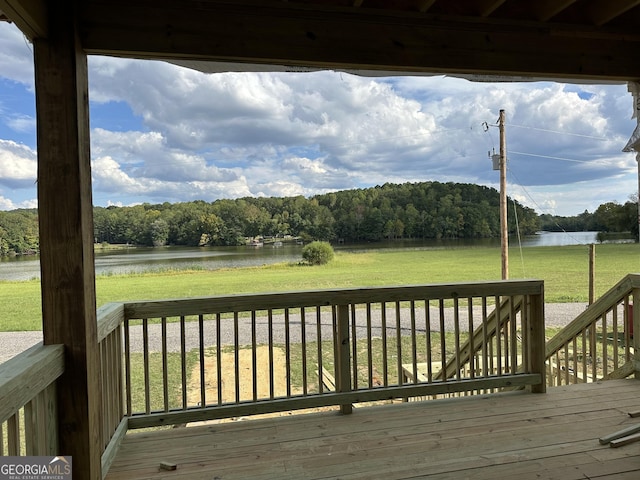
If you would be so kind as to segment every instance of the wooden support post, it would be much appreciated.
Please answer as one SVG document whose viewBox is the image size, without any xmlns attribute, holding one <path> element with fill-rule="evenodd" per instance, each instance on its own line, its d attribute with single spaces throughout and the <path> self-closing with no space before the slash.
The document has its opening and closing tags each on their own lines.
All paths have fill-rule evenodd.
<svg viewBox="0 0 640 480">
<path fill-rule="evenodd" d="M 529 332 L 529 358 L 530 364 L 529 369 L 530 373 L 541 374 L 541 383 L 538 385 L 532 385 L 531 390 L 534 393 L 546 393 L 546 367 L 545 369 L 546 353 L 545 324 L 544 313 L 544 294 L 529 295 L 529 314 L 528 318 Z"/>
<path fill-rule="evenodd" d="M 632 293 L 634 309 L 633 310 L 633 316 L 632 320 L 633 324 L 633 336 L 632 340 L 634 352 L 634 376 L 636 379 L 640 379 L 640 288 L 634 288 Z"/>
<path fill-rule="evenodd" d="M 337 318 L 335 334 L 335 370 L 336 392 L 347 392 L 351 391 L 351 372 L 350 355 L 349 332 L 349 305 L 337 305 Z M 341 413 L 346 414 L 352 413 L 352 404 L 345 404 L 340 406 Z"/>
<path fill-rule="evenodd" d="M 589 247 L 589 295 L 588 297 L 589 305 L 593 304 L 595 300 L 595 255 L 596 257 L 595 248 L 595 244 L 590 244 Z"/>
<path fill-rule="evenodd" d="M 59 421 L 59 455 L 73 456 L 74 478 L 98 480 L 102 479 L 101 464 L 101 390 L 97 335 L 91 182 L 89 140 L 89 119 L 87 57 L 80 45 L 75 17 L 75 0 L 66 0 L 53 3 L 48 12 L 48 38 L 34 38 L 38 155 L 38 187 L 43 330 L 44 344 L 65 344 L 65 370 L 57 386 Z"/>
</svg>

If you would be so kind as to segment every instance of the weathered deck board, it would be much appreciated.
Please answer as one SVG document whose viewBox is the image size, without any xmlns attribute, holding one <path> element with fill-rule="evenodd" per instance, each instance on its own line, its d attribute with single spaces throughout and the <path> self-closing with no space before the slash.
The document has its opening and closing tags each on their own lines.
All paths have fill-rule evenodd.
<svg viewBox="0 0 640 480">
<path fill-rule="evenodd" d="M 524 479 L 640 478 L 640 448 L 637 443 L 616 449 L 598 444 L 598 438 L 639 422 L 626 414 L 640 407 L 640 380 L 616 380 L 602 383 L 551 388 L 547 394 L 516 393 L 360 408 L 345 416 L 329 412 L 157 431 L 130 433 L 125 439 L 108 475 L 107 480 L 155 478 L 196 479 L 340 478 L 345 479 L 471 478 L 478 479 L 513 478 Z M 160 461 L 168 461 L 179 465 L 176 471 L 159 471 Z"/>
</svg>

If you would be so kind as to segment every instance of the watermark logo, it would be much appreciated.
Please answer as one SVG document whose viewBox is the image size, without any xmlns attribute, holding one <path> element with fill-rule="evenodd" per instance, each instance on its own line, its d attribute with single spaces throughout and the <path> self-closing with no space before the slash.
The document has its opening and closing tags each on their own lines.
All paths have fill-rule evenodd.
<svg viewBox="0 0 640 480">
<path fill-rule="evenodd" d="M 57 456 L 53 457 L 41 456 L 28 456 L 22 457 L 11 456 L 7 457 L 0 457 L 0 480 L 72 480 L 72 457 L 68 456 Z"/>
</svg>

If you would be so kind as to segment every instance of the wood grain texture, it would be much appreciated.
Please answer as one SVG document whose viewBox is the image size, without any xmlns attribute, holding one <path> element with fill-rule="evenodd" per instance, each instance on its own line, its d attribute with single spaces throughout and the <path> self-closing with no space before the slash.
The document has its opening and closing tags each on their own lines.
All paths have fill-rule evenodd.
<svg viewBox="0 0 640 480">
<path fill-rule="evenodd" d="M 106 480 L 131 480 L 158 477 L 158 464 L 164 460 L 178 465 L 170 478 L 189 479 L 301 479 L 339 478 L 360 479 L 382 478 L 392 480 L 416 478 L 494 480 L 499 478 L 580 480 L 585 478 L 614 479 L 635 479 L 640 475 L 640 458 L 634 445 L 614 449 L 599 444 L 598 439 L 604 432 L 619 430 L 637 422 L 624 413 L 637 404 L 640 382 L 633 379 L 550 388 L 546 394 L 511 393 L 357 408 L 350 416 L 329 412 L 217 424 L 126 435 Z"/>
<path fill-rule="evenodd" d="M 209 297 L 141 302 L 126 302 L 125 307 L 125 318 L 132 319 L 155 318 L 177 316 L 198 315 L 208 313 L 224 313 L 239 311 L 261 310 L 358 303 L 367 303 L 405 301 L 413 299 L 429 299 L 477 297 L 487 296 L 536 295 L 543 292 L 543 282 L 539 280 L 524 280 L 518 281 L 461 283 L 432 285 L 379 287 L 348 289 L 338 289 L 257 294 L 243 294 L 217 297 L 213 296 Z"/>
<path fill-rule="evenodd" d="M 97 335 L 91 181 L 89 142 L 89 112 L 87 59 L 77 36 L 75 17 L 76 2 L 72 0 L 59 1 L 48 13 L 48 37 L 34 39 L 38 158 L 38 191 L 43 327 L 44 344 L 65 344 L 65 371 L 58 383 L 59 429 L 59 454 L 73 456 L 74 475 L 82 479 L 100 480 L 102 443 L 100 365 Z"/>
<path fill-rule="evenodd" d="M 64 359 L 64 345 L 47 345 L 37 344 L 0 365 L 0 423 L 5 421 L 61 376 L 65 368 Z"/>
</svg>

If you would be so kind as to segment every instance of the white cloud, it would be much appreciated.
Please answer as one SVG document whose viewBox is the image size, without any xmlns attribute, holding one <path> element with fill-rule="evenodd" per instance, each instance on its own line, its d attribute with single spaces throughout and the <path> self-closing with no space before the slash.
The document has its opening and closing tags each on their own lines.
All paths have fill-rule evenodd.
<svg viewBox="0 0 640 480">
<path fill-rule="evenodd" d="M 15 25 L 4 22 L 0 22 L 0 68 L 1 76 L 10 80 L 27 85 L 33 90 L 34 80 L 33 51 L 33 47 Z"/>
<path fill-rule="evenodd" d="M 633 104 L 625 85 L 572 85 L 547 82 L 513 83 L 475 83 L 452 77 L 424 77 L 368 78 L 328 71 L 313 73 L 232 73 L 208 75 L 163 62 L 89 57 L 91 105 L 101 128 L 92 129 L 94 200 L 97 204 L 174 201 L 268 195 L 305 195 L 392 182 L 437 180 L 476 183 L 496 187 L 498 180 L 486 152 L 498 147 L 498 129 L 494 126 L 500 109 L 506 109 L 510 185 L 525 187 L 535 200 L 523 203 L 537 208 L 552 208 L 561 215 L 595 209 L 602 198 L 624 200 L 638 189 L 631 179 L 637 169 L 633 155 L 620 153 L 636 123 L 630 120 Z M 33 88 L 32 52 L 16 28 L 0 24 L 0 76 Z M 13 189 L 24 188 L 35 180 L 35 152 L 0 146 L 0 184 Z M 2 103 L 4 123 L 14 132 L 30 133 L 35 125 L 30 113 Z M 10 192 L 1 192 L 15 203 L 21 202 Z M 114 118 L 113 110 L 127 118 Z M 122 103 L 126 108 L 108 108 Z M 129 110 L 136 116 L 132 123 Z"/>
<path fill-rule="evenodd" d="M 37 173 L 37 164 L 35 152 L 28 147 L 9 140 L 4 140 L 0 139 L 0 184 L 12 189 L 26 188 L 34 185 Z"/>
</svg>

